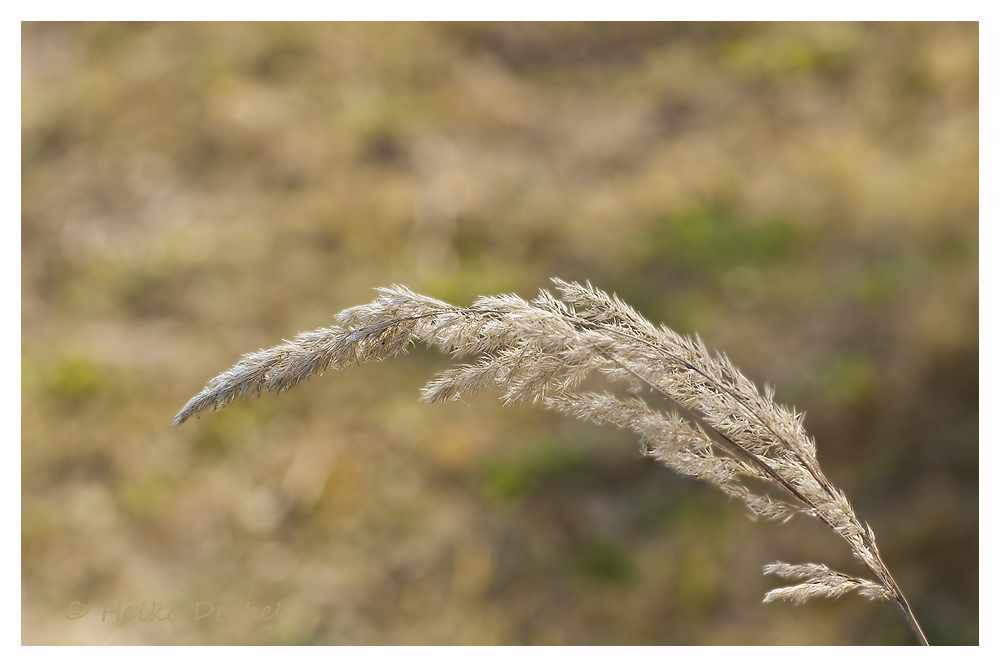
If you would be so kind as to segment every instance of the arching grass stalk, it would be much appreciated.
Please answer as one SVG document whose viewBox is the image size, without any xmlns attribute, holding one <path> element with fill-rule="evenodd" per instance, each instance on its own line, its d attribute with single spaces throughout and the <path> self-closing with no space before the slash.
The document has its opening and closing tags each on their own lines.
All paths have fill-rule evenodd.
<svg viewBox="0 0 1000 667">
<path fill-rule="evenodd" d="M 776 404 L 769 387 L 762 393 L 723 356 L 710 354 L 700 340 L 682 336 L 663 326 L 656 327 L 619 299 L 586 285 L 553 279 L 562 299 L 544 290 L 530 303 L 513 294 L 479 298 L 470 308 L 456 307 L 397 286 L 380 289 L 381 297 L 366 305 L 347 309 L 338 315 L 342 326 L 305 333 L 274 348 L 245 355 L 234 367 L 215 378 L 176 415 L 175 426 L 206 410 L 222 408 L 236 398 L 287 389 L 316 374 L 387 358 L 406 351 L 412 342 L 420 341 L 458 357 L 478 355 L 478 361 L 448 369 L 423 388 L 422 397 L 429 402 L 460 399 L 461 395 L 485 389 L 497 389 L 506 405 L 529 400 L 580 418 L 631 429 L 640 435 L 645 452 L 682 474 L 697 476 L 744 502 L 753 513 L 768 519 L 785 518 L 799 512 L 819 519 L 840 535 L 875 578 L 868 580 L 836 572 L 823 565 L 772 563 L 763 572 L 800 582 L 770 591 L 763 601 L 788 600 L 798 603 L 817 596 L 837 597 L 849 591 L 894 601 L 921 645 L 928 643 L 909 605 L 879 555 L 873 530 L 859 522 L 845 495 L 828 481 L 817 462 L 815 442 L 803 429 L 802 416 Z M 647 388 L 684 409 L 686 416 L 655 411 L 639 398 L 577 391 L 582 380 L 594 371 Z M 742 481 L 751 477 L 777 490 L 784 500 L 751 491 Z"/>
</svg>

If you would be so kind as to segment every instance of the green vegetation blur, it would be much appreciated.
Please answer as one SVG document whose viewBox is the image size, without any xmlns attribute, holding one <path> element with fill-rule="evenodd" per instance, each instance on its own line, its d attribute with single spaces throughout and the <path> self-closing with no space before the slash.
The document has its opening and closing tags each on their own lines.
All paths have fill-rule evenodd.
<svg viewBox="0 0 1000 667">
<path fill-rule="evenodd" d="M 697 480 L 682 478 L 641 455 L 636 436 L 483 395 L 442 406 L 419 403 L 419 388 L 452 361 L 430 350 L 313 379 L 287 393 L 241 402 L 174 429 L 171 418 L 210 379 L 248 353 L 331 323 L 335 312 L 374 299 L 372 288 L 396 283 L 463 306 L 479 295 L 512 292 L 531 298 L 553 275 L 615 292 L 652 320 L 701 337 L 784 403 L 805 411 L 825 472 L 876 531 L 881 551 L 933 644 L 979 643 L 978 286 L 978 24 L 40 24 L 22 23 L 22 534 L 22 642 L 32 644 L 913 644 L 895 606 L 852 596 L 798 606 L 760 601 L 779 581 L 761 574 L 769 562 L 818 562 L 865 577 L 844 543 L 816 521 L 751 522 L 744 507 Z M 281 602 L 276 619 L 229 618 L 231 610 Z M 196 621 L 198 602 L 228 609 Z"/>
</svg>

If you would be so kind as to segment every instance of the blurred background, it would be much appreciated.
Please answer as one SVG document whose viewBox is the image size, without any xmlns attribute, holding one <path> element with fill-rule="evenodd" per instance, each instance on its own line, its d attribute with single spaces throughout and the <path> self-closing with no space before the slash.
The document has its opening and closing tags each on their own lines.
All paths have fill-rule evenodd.
<svg viewBox="0 0 1000 667">
<path fill-rule="evenodd" d="M 816 521 L 751 522 L 742 504 L 643 457 L 633 434 L 577 422 L 528 404 L 506 409 L 490 394 L 443 406 L 419 403 L 419 389 L 451 361 L 429 350 L 311 380 L 286 394 L 245 401 L 174 429 L 171 418 L 207 381 L 247 353 L 332 323 L 335 312 L 374 299 L 372 288 L 397 283 L 456 304 L 507 291 L 531 298 L 555 275 L 615 292 L 654 321 L 700 336 L 757 383 L 775 385 L 779 401 L 805 411 L 825 472 L 876 531 L 882 553 L 933 644 L 979 643 L 978 292 L 978 24 L 37 24 L 22 25 L 22 443 L 22 642 L 30 644 L 901 644 L 915 642 L 894 605 L 853 596 L 798 606 L 760 601 L 779 581 L 760 573 L 767 562 L 818 562 L 864 577 L 845 544 Z M 277 620 L 194 620 L 195 605 L 272 607 L 281 601 Z M 175 621 L 100 621 L 119 604 L 180 610 Z M 75 600 L 91 609 L 82 619 L 66 618 Z"/>
</svg>

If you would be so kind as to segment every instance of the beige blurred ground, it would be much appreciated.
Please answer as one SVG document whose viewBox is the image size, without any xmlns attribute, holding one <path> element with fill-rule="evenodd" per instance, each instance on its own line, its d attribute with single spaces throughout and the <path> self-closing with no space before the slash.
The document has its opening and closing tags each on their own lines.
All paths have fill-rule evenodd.
<svg viewBox="0 0 1000 667">
<path fill-rule="evenodd" d="M 171 417 L 210 378 L 248 352 L 330 323 L 332 313 L 372 299 L 371 288 L 395 282 L 461 305 L 480 294 L 514 291 L 530 297 L 553 276 L 594 282 L 658 320 L 723 350 L 755 381 L 777 386 L 779 400 L 805 411 L 826 472 L 876 530 L 884 556 L 934 643 L 978 643 L 978 26 L 974 24 L 293 25 L 287 24 L 22 24 L 22 642 L 29 644 L 894 644 L 914 641 L 893 606 L 852 597 L 800 606 L 760 603 L 773 582 L 760 575 L 765 563 L 814 561 L 863 575 L 838 538 L 801 517 L 786 524 L 753 523 L 719 492 L 641 458 L 634 436 L 567 420 L 532 406 L 504 408 L 490 396 L 443 406 L 418 403 L 418 389 L 450 362 L 428 351 L 331 375 L 172 428 Z M 281 604 L 279 617 L 268 621 L 194 619 L 196 602 L 232 606 Z M 175 621 L 101 622 L 101 611 L 125 605 L 179 610 Z M 91 607 L 80 620 L 66 618 L 74 600 Z"/>
</svg>

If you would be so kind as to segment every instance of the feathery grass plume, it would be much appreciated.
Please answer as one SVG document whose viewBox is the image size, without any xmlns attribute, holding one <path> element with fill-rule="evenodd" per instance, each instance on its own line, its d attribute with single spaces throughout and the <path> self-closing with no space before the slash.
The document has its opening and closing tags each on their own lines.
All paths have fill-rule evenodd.
<svg viewBox="0 0 1000 667">
<path fill-rule="evenodd" d="M 853 589 L 868 597 L 894 600 L 921 645 L 928 643 L 905 598 L 880 557 L 873 530 L 860 523 L 846 497 L 828 481 L 818 465 L 815 443 L 803 429 L 802 416 L 775 403 L 769 387 L 762 393 L 723 356 L 710 354 L 700 339 L 684 337 L 664 326 L 656 327 L 624 302 L 590 286 L 553 279 L 562 300 L 544 290 L 530 303 L 513 294 L 479 298 L 467 309 L 416 294 L 402 285 L 379 289 L 380 297 L 366 305 L 349 308 L 338 315 L 342 326 L 304 333 L 276 347 L 245 355 L 233 368 L 210 381 L 175 417 L 175 426 L 204 411 L 223 407 L 238 397 L 289 389 L 308 377 L 405 353 L 412 342 L 422 342 L 458 357 L 478 355 L 476 363 L 457 365 L 428 383 L 421 394 L 429 402 L 452 400 L 483 389 L 497 389 L 506 405 L 531 400 L 564 413 L 599 424 L 609 423 L 638 432 L 645 452 L 682 474 L 700 477 L 745 504 L 755 516 L 787 519 L 799 512 L 823 521 L 842 537 L 875 578 L 866 580 L 835 572 L 821 565 L 768 564 L 764 573 L 805 581 L 769 592 L 764 601 L 789 600 L 798 603 L 817 596 L 838 596 Z M 686 416 L 655 411 L 639 398 L 577 391 L 581 382 L 593 371 L 646 388 L 683 409 Z M 782 501 L 752 491 L 743 484 L 744 478 L 766 483 L 785 497 Z"/>
</svg>

